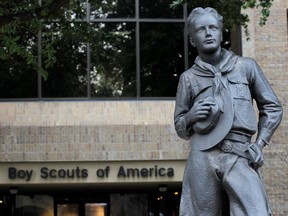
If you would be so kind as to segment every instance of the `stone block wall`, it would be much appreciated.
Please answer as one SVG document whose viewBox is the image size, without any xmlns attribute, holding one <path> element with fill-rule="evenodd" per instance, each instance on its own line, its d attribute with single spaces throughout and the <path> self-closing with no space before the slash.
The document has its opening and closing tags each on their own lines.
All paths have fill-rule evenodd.
<svg viewBox="0 0 288 216">
<path fill-rule="evenodd" d="M 288 114 L 287 100 L 288 96 L 288 41 L 287 16 L 288 0 L 274 0 L 267 23 L 263 27 L 259 26 L 260 13 L 259 9 L 243 11 L 249 15 L 250 21 L 248 28 L 250 33 L 250 39 L 248 42 L 244 36 L 242 41 L 243 47 L 243 55 L 255 58 L 262 69 L 280 100 L 284 109 L 284 114 L 282 122 L 280 126 L 274 135 L 270 146 L 264 150 L 265 154 L 265 163 L 262 169 L 263 179 L 265 183 L 272 210 L 274 216 L 283 216 L 288 215 L 288 131 Z"/>
<path fill-rule="evenodd" d="M 85 161 L 118 160 L 185 159 L 188 153 L 189 147 L 188 142 L 181 141 L 176 135 L 174 128 L 173 121 L 174 101 L 68 101 L 66 102 L 6 102 L 0 103 L 0 161 Z"/>
</svg>

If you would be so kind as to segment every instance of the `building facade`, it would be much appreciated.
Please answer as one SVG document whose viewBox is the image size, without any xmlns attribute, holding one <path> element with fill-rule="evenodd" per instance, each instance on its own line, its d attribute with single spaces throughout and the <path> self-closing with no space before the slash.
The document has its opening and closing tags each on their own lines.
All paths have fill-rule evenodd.
<svg viewBox="0 0 288 216">
<path fill-rule="evenodd" d="M 174 97 L 161 99 L 125 99 L 77 100 L 8 100 L 0 102 L 0 193 L 1 197 L 0 206 L 0 212 L 6 213 L 11 210 L 16 215 L 62 216 L 67 215 L 111 215 L 115 216 L 134 215 L 178 215 L 182 176 L 189 151 L 189 142 L 180 139 L 176 135 L 173 122 Z M 287 16 L 288 0 L 274 0 L 269 19 L 264 27 L 259 27 L 259 13 L 258 9 L 245 11 L 249 15 L 250 21 L 248 26 L 250 34 L 250 40 L 246 40 L 244 33 L 242 35 L 242 55 L 254 58 L 258 62 L 284 107 L 284 117 L 280 126 L 274 135 L 271 144 L 265 148 L 265 163 L 262 169 L 262 174 L 274 216 L 283 216 L 288 214 L 288 161 L 287 157 L 288 147 L 286 104 L 288 78 L 287 73 L 288 63 Z"/>
</svg>

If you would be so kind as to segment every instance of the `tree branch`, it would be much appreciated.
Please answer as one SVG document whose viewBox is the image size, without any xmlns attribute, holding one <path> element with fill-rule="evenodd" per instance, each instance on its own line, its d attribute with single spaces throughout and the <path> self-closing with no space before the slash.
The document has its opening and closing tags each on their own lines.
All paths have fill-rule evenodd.
<svg viewBox="0 0 288 216">
<path fill-rule="evenodd" d="M 66 6 L 69 5 L 70 0 L 64 0 L 58 1 L 60 0 L 54 0 L 48 5 L 41 6 L 36 5 L 34 11 L 28 10 L 24 12 L 12 13 L 0 16 L 0 27 L 11 23 L 15 20 L 17 20 L 21 22 L 22 23 L 29 21 L 35 18 L 40 19 L 46 19 L 54 15 L 61 10 Z M 0 8 L 7 8 L 8 5 L 2 2 L 0 4 Z M 48 14 L 43 12 L 48 11 Z"/>
</svg>

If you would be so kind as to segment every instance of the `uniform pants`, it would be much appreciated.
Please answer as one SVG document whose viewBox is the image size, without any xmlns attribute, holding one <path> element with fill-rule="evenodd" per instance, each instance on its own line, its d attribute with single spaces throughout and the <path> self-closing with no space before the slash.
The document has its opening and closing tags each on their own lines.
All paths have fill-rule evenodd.
<svg viewBox="0 0 288 216">
<path fill-rule="evenodd" d="M 230 216 L 269 216 L 270 212 L 264 187 L 260 176 L 254 169 L 249 166 L 247 159 L 231 153 L 226 153 L 216 146 L 211 149 L 203 151 L 192 148 L 186 165 L 183 180 L 180 210 L 180 216 L 222 216 L 222 197 L 224 192 L 228 195 L 230 208 Z"/>
</svg>

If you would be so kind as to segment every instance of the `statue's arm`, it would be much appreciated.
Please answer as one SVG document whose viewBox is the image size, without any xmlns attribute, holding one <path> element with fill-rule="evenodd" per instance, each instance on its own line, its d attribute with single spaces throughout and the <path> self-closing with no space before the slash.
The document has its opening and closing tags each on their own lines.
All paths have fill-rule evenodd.
<svg viewBox="0 0 288 216">
<path fill-rule="evenodd" d="M 180 77 L 178 85 L 176 97 L 176 101 L 174 115 L 174 121 L 175 129 L 179 137 L 183 139 L 188 140 L 191 136 L 193 133 L 192 124 L 192 120 L 188 113 L 189 113 L 190 110 L 192 106 L 192 92 L 191 85 L 188 80 L 188 78 L 186 74 L 182 74 Z"/>
<path fill-rule="evenodd" d="M 280 102 L 273 90 L 271 86 L 258 65 L 253 59 L 251 64 L 253 73 L 252 75 L 253 83 L 252 87 L 251 85 L 253 98 L 255 99 L 259 112 L 258 131 L 256 141 L 256 143 L 262 143 L 263 146 L 269 143 L 273 134 L 279 125 L 282 119 L 283 110 Z"/>
</svg>

